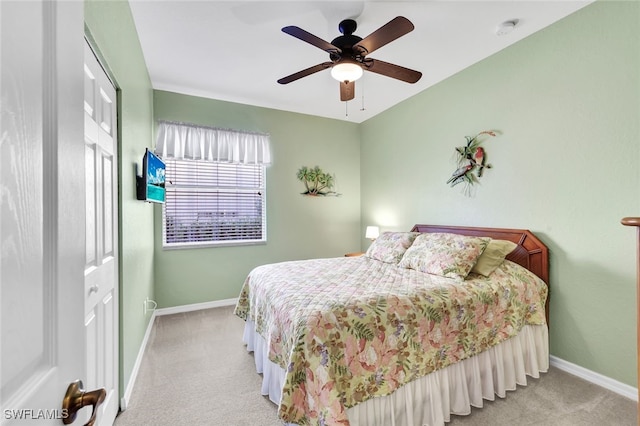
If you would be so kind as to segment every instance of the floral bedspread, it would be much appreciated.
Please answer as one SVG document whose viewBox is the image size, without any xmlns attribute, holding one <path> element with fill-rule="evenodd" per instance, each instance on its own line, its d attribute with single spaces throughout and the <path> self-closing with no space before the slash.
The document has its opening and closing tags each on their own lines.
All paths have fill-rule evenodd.
<svg viewBox="0 0 640 426">
<path fill-rule="evenodd" d="M 479 353 L 517 334 L 525 324 L 544 324 L 547 287 L 543 281 L 515 263 L 505 261 L 489 278 L 473 274 L 462 282 L 388 264 L 362 256 L 286 262 L 256 267 L 245 280 L 235 311 L 238 316 L 255 322 L 256 330 L 268 343 L 270 360 L 286 370 L 279 412 L 280 418 L 291 423 L 322 425 L 349 425 L 346 409 L 373 397 L 388 395 L 405 383 Z"/>
</svg>

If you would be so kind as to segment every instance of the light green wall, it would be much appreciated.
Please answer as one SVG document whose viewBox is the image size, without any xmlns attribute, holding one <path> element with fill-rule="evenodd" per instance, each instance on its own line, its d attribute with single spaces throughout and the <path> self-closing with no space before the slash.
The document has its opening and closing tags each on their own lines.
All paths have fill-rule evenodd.
<svg viewBox="0 0 640 426">
<path fill-rule="evenodd" d="M 136 200 L 135 181 L 135 163 L 141 161 L 145 147 L 152 147 L 152 102 L 153 92 L 129 6 L 128 1 L 103 1 L 85 0 L 85 23 L 100 52 L 115 78 L 118 88 L 119 113 L 118 117 L 119 133 L 119 165 L 120 277 L 120 391 L 122 395 L 127 385 L 151 315 L 143 313 L 143 302 L 146 297 L 154 298 L 153 275 L 153 210 L 150 204 Z"/>
<path fill-rule="evenodd" d="M 154 91 L 154 113 L 156 119 L 177 121 L 249 131 L 270 133 L 273 164 L 267 168 L 267 227 L 268 241 L 266 245 L 180 250 L 162 250 L 161 207 L 156 206 L 155 263 L 155 295 L 160 307 L 175 306 L 237 297 L 245 278 L 252 268 L 261 264 L 298 259 L 341 256 L 345 253 L 359 250 L 361 229 L 360 222 L 360 141 L 358 125 L 346 122 L 160 91 Z M 335 173 L 340 197 L 307 197 L 300 195 L 305 186 L 296 179 L 296 172 L 303 165 L 320 167 L 327 172 Z"/>
<path fill-rule="evenodd" d="M 550 344 L 553 355 L 635 387 L 636 381 L 635 230 L 620 225 L 620 218 L 640 214 L 640 40 L 640 4 L 633 2 L 598 2 L 469 68 L 372 119 L 362 124 L 361 169 L 362 223 L 376 223 L 389 230 L 406 230 L 416 223 L 444 224 L 532 229 L 549 247 L 551 273 Z M 484 143 L 492 168 L 485 173 L 474 196 L 465 198 L 459 187 L 453 189 L 444 184 L 454 169 L 454 147 L 465 144 L 464 136 L 487 129 L 495 129 L 502 134 Z"/>
</svg>

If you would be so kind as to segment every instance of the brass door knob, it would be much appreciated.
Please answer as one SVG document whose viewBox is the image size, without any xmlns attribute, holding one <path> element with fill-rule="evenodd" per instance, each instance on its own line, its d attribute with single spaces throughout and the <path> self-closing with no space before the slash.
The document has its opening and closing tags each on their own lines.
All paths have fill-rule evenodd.
<svg viewBox="0 0 640 426">
<path fill-rule="evenodd" d="M 62 404 L 62 409 L 66 411 L 67 415 L 62 421 L 66 425 L 73 423 L 76 419 L 77 413 L 83 407 L 91 405 L 93 407 L 91 417 L 85 426 L 92 426 L 95 424 L 97 416 L 98 408 L 106 398 L 106 390 L 103 388 L 91 391 L 84 391 L 82 380 L 77 380 L 69 385 Z"/>
</svg>

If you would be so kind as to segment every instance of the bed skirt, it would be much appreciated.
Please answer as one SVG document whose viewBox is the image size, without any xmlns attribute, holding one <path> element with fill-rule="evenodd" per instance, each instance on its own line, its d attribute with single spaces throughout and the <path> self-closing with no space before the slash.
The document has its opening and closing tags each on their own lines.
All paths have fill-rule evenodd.
<svg viewBox="0 0 640 426">
<path fill-rule="evenodd" d="M 546 325 L 526 325 L 518 335 L 484 352 L 404 385 L 389 396 L 373 398 L 348 409 L 347 413 L 351 426 L 433 426 L 442 425 L 450 420 L 450 414 L 469 415 L 472 407 L 483 407 L 483 399 L 494 400 L 495 394 L 504 399 L 507 390 L 515 390 L 517 385 L 527 386 L 527 375 L 538 379 L 540 372 L 547 372 L 549 365 L 548 330 Z M 243 339 L 249 352 L 253 351 L 257 373 L 263 374 L 262 395 L 267 395 L 272 402 L 279 405 L 284 377 L 284 370 L 269 360 L 266 342 L 255 330 L 254 323 L 247 319 Z"/>
</svg>

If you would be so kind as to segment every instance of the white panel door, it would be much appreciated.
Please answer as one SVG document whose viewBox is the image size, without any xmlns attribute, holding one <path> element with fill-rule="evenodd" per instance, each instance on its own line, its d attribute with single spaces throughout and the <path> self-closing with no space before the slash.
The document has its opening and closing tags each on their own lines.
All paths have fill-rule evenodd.
<svg viewBox="0 0 640 426">
<path fill-rule="evenodd" d="M 117 162 L 116 91 L 89 46 L 86 42 L 84 70 L 85 172 L 86 217 L 85 228 L 86 243 L 85 265 L 84 306 L 86 346 L 86 389 L 104 388 L 107 392 L 105 400 L 100 409 L 99 425 L 112 425 L 118 411 L 118 333 L 117 212 Z"/>
<path fill-rule="evenodd" d="M 0 0 L 0 332 L 0 425 L 58 425 L 72 421 L 71 411 L 62 408 L 70 383 L 83 380 L 85 393 L 79 391 L 66 401 L 81 407 L 90 401 L 96 404 L 104 397 L 118 399 L 115 395 L 89 387 L 88 371 L 98 371 L 96 382 L 116 367 L 95 367 L 94 358 L 106 365 L 113 360 L 113 353 L 102 352 L 104 348 L 88 344 L 86 323 L 95 324 L 98 340 L 117 333 L 117 317 L 110 308 L 117 300 L 112 291 L 101 288 L 88 294 L 85 279 L 87 269 L 86 228 L 87 195 L 85 166 L 88 146 L 84 137 L 83 92 L 84 19 L 82 2 L 49 0 L 14 1 Z M 109 245 L 117 246 L 112 237 L 102 237 L 100 252 L 95 254 L 94 263 L 104 262 Z M 89 298 L 97 298 L 96 316 L 110 321 L 108 326 L 91 320 L 86 303 Z M 114 161 L 115 152 L 102 150 L 96 161 L 108 169 Z M 80 408 L 74 424 L 84 424 L 93 411 L 91 407 Z M 101 184 L 110 187 L 114 174 L 102 171 Z M 116 226 L 115 217 L 105 213 L 99 219 L 112 222 L 102 227 Z M 109 197 L 115 194 L 113 189 L 102 189 L 95 197 Z M 88 360 L 89 347 L 97 355 Z M 107 414 L 100 408 L 98 422 Z M 109 200 L 103 200 L 101 206 L 109 206 Z"/>
<path fill-rule="evenodd" d="M 43 135 L 52 119 L 49 102 L 52 94 L 45 85 L 46 73 L 52 59 L 44 56 L 46 31 L 41 24 L 51 20 L 51 12 L 41 3 L 0 2 L 1 84 L 0 168 L 1 238 L 2 261 L 1 265 L 0 322 L 2 340 L 0 360 L 2 424 L 17 424 L 21 418 L 37 417 L 27 410 L 46 409 L 56 417 L 64 391 L 57 382 L 56 373 L 58 366 L 55 347 L 59 329 L 49 326 L 49 320 L 57 315 L 59 308 L 55 302 L 56 263 L 52 256 L 56 254 L 55 225 L 45 219 L 56 220 L 56 200 L 50 198 L 44 182 L 55 178 L 56 166 L 51 164 L 55 155 L 48 143 L 55 142 L 52 134 Z M 69 354 L 82 363 L 82 353 Z M 43 389 L 42 393 L 33 393 L 34 386 Z"/>
</svg>

